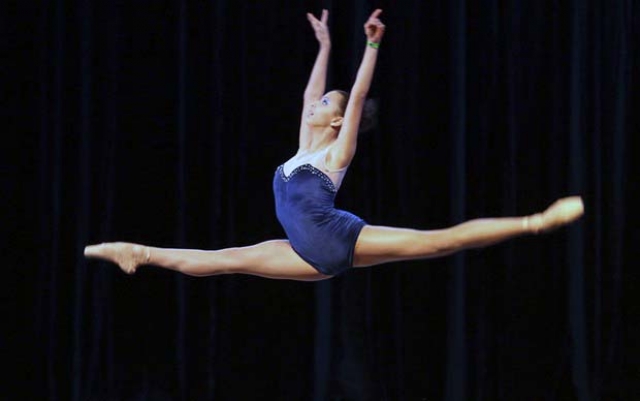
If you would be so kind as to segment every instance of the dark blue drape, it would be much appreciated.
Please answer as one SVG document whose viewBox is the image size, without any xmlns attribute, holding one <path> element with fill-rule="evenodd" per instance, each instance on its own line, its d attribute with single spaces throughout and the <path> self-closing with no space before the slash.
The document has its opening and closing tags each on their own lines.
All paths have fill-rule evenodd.
<svg viewBox="0 0 640 401">
<path fill-rule="evenodd" d="M 10 373 L 3 375 L 0 398 L 54 400 L 232 400 L 255 399 L 372 400 L 633 400 L 639 393 L 640 332 L 635 264 L 638 144 L 640 98 L 637 92 L 639 8 L 632 0 L 507 1 L 354 1 L 258 2 L 162 0 L 136 1 L 43 0 L 3 3 L 0 7 L 4 136 L 2 151 L 4 263 L 2 351 Z M 362 138 L 337 203 L 373 224 L 437 229 L 477 217 L 519 215 L 540 211 L 558 196 L 583 194 L 587 213 L 578 224 L 543 237 L 523 239 L 442 259 L 394 264 L 353 271 L 329 281 L 311 284 L 238 276 L 222 276 L 196 279 L 148 267 L 129 277 L 111 265 L 84 260 L 81 250 L 89 243 L 123 239 L 157 246 L 217 249 L 284 237 L 272 211 L 271 180 L 274 169 L 296 151 L 302 93 L 318 48 L 304 12 L 329 8 L 333 45 L 328 87 L 349 89 L 364 49 L 363 23 L 372 9 L 381 6 L 387 29 L 371 94 L 380 104 L 379 126 Z"/>
</svg>

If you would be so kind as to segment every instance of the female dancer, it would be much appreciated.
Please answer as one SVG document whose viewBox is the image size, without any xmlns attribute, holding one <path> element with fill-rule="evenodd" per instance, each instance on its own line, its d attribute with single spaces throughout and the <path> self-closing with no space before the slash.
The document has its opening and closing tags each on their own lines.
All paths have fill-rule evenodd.
<svg viewBox="0 0 640 401">
<path fill-rule="evenodd" d="M 584 213 L 581 197 L 571 197 L 558 200 L 544 212 L 525 217 L 478 219 L 445 229 L 426 231 L 369 225 L 354 215 L 334 208 L 334 198 L 356 150 L 357 137 L 364 104 L 372 79 L 378 51 L 385 27 L 379 19 L 382 9 L 373 12 L 364 26 L 367 41 L 363 58 L 350 95 L 340 91 L 324 93 L 327 66 L 331 44 L 327 26 L 328 12 L 324 9 L 320 20 L 307 13 L 320 47 L 305 93 L 298 152 L 276 170 L 273 184 L 277 216 L 289 240 L 274 240 L 247 247 L 230 248 L 212 251 L 158 248 L 130 243 L 109 243 L 85 247 L 85 256 L 108 260 L 117 264 L 127 273 L 133 274 L 139 265 L 149 264 L 195 276 L 240 273 L 272 278 L 310 281 L 326 279 L 339 274 L 352 267 L 363 267 L 396 261 L 439 257 L 470 248 L 482 247 L 522 235 L 547 232 L 578 219 Z"/>
</svg>

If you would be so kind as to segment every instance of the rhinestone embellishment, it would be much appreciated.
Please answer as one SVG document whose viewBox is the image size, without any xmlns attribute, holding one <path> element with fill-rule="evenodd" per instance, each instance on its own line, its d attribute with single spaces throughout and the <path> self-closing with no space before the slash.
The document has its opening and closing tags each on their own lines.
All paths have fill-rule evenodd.
<svg viewBox="0 0 640 401">
<path fill-rule="evenodd" d="M 287 183 L 294 176 L 301 171 L 308 171 L 322 179 L 325 185 L 332 193 L 336 193 L 337 190 L 332 180 L 323 172 L 312 165 L 308 163 L 299 166 L 292 170 L 289 176 L 285 175 L 283 165 L 279 165 L 278 169 L 283 180 Z"/>
</svg>

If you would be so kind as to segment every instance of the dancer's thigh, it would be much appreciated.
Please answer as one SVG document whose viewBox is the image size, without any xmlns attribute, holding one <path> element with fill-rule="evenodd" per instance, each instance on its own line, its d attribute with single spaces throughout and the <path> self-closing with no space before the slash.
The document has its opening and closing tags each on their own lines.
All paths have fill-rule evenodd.
<svg viewBox="0 0 640 401">
<path fill-rule="evenodd" d="M 296 254 L 292 248 L 288 240 L 272 240 L 255 245 L 236 249 L 242 261 L 234 272 L 253 275 L 275 279 L 288 279 L 304 281 L 316 281 L 332 277 L 320 273 Z"/>
<path fill-rule="evenodd" d="M 367 225 L 362 230 L 357 241 L 354 254 L 354 267 L 363 267 L 396 261 L 432 258 L 449 254 L 454 250 L 452 242 L 448 240 L 448 230 L 418 230 L 414 229 Z"/>
</svg>

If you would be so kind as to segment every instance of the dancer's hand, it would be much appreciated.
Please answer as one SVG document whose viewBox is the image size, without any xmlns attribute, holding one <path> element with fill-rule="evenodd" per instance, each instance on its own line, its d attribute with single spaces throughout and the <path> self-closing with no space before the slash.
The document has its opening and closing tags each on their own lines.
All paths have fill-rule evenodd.
<svg viewBox="0 0 640 401">
<path fill-rule="evenodd" d="M 377 17 L 382 13 L 382 9 L 376 9 L 371 15 L 364 25 L 365 33 L 369 42 L 380 43 L 385 31 L 385 25 Z"/>
<path fill-rule="evenodd" d="M 307 13 L 307 17 L 311 25 L 314 30 L 316 38 L 321 46 L 330 46 L 331 44 L 329 32 L 327 24 L 328 16 L 328 10 L 324 9 L 322 11 L 321 19 L 319 20 L 314 16 L 310 13 Z"/>
</svg>

